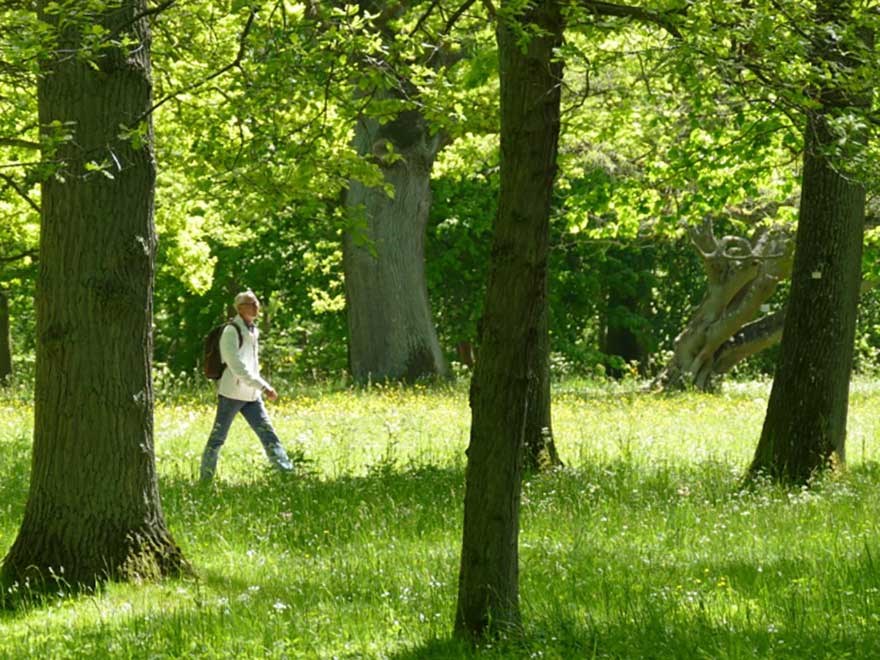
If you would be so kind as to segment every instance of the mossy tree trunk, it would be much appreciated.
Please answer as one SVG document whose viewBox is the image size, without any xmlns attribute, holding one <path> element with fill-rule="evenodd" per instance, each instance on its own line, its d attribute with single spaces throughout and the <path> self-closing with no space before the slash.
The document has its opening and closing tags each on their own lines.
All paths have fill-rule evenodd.
<svg viewBox="0 0 880 660">
<path fill-rule="evenodd" d="M 71 587 L 91 586 L 104 579 L 123 579 L 133 574 L 155 576 L 179 571 L 184 560 L 166 528 L 158 494 L 153 439 L 153 395 L 151 381 L 152 325 L 152 292 L 156 239 L 153 217 L 156 170 L 152 145 L 150 43 L 145 0 L 128 0 L 111 4 L 95 18 L 113 38 L 84 58 L 82 33 L 92 26 L 69 22 L 59 33 L 58 49 L 43 62 L 38 91 L 39 119 L 47 141 L 54 126 L 70 127 L 72 137 L 43 158 L 59 163 L 58 171 L 43 182 L 37 310 L 37 350 L 34 442 L 29 494 L 20 531 L 2 565 L 2 582 L 55 585 L 56 577 Z M 57 30 L 59 15 L 46 10 L 54 3 L 39 0 L 40 19 Z M 137 128 L 139 135 L 128 140 L 120 135 L 121 127 Z"/>
<path fill-rule="evenodd" d="M 814 48 L 817 63 L 835 72 L 835 78 L 824 82 L 816 95 L 818 109 L 808 112 L 799 218 L 791 290 L 779 358 L 762 431 L 749 474 L 766 474 L 779 481 L 804 484 L 835 455 L 844 461 L 848 400 L 860 282 L 866 194 L 863 186 L 839 170 L 832 157 L 841 141 L 829 121 L 844 108 L 864 105 L 869 92 L 848 90 L 838 79 L 853 64 L 844 53 L 847 45 L 838 43 L 837 26 L 846 24 L 850 16 L 851 2 L 818 1 Z M 864 137 L 855 134 L 849 141 L 858 152 Z"/>
<path fill-rule="evenodd" d="M 501 191 L 492 242 L 492 258 L 480 334 L 480 352 L 473 375 L 470 396 L 472 420 L 466 475 L 463 535 L 455 629 L 457 634 L 473 640 L 519 627 L 518 554 L 519 515 L 524 444 L 530 405 L 534 403 L 543 367 L 540 336 L 547 308 L 547 270 L 550 202 L 555 174 L 560 117 L 560 90 L 563 68 L 554 51 L 561 45 L 563 24 L 559 4 L 553 0 L 538 0 L 499 19 L 497 30 L 501 87 Z M 522 44 L 520 25 L 533 25 L 527 43 Z M 500 18 L 510 3 L 501 2 Z"/>
</svg>

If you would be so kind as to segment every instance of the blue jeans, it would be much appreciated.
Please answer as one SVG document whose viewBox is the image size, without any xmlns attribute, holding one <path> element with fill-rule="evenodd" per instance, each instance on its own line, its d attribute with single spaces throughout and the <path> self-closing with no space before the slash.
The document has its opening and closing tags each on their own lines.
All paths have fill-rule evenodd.
<svg viewBox="0 0 880 660">
<path fill-rule="evenodd" d="M 262 398 L 255 401 L 243 401 L 229 398 L 219 395 L 215 422 L 203 453 L 200 470 L 200 481 L 210 481 L 215 473 L 220 450 L 224 443 L 233 420 L 237 413 L 241 413 L 260 439 L 270 463 L 283 472 L 291 471 L 293 467 L 269 419 Z"/>
</svg>

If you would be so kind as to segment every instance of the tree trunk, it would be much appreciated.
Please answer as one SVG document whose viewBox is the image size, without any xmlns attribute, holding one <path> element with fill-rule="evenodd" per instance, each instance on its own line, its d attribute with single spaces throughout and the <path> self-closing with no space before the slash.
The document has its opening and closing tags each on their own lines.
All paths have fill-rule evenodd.
<svg viewBox="0 0 880 660">
<path fill-rule="evenodd" d="M 835 170 L 827 155 L 838 141 L 827 120 L 837 109 L 853 103 L 842 90 L 827 85 L 819 93 L 820 110 L 808 113 L 798 230 L 791 291 L 777 367 L 762 432 L 750 470 L 752 476 L 763 473 L 781 481 L 805 484 L 816 471 L 826 466 L 834 454 L 843 462 L 849 389 L 859 291 L 866 194 L 863 186 Z M 830 40 L 835 31 L 823 27 L 848 22 L 849 3 L 817 2 L 817 61 L 843 64 L 838 45 Z"/>
<path fill-rule="evenodd" d="M 121 47 L 110 45 L 86 59 L 72 54 L 80 48 L 79 32 L 90 26 L 67 26 L 59 36 L 58 51 L 44 62 L 38 88 L 39 121 L 44 130 L 54 122 L 72 127 L 73 137 L 43 159 L 61 163 L 58 173 L 43 182 L 37 313 L 37 351 L 34 442 L 29 494 L 20 531 L 2 566 L 2 582 L 52 586 L 58 581 L 73 587 L 89 587 L 104 578 L 123 579 L 135 574 L 148 577 L 179 571 L 184 559 L 166 528 L 158 494 L 153 441 L 153 397 L 151 380 L 152 324 L 152 287 L 156 241 L 153 214 L 155 170 L 151 121 L 143 119 L 141 136 L 131 139 L 120 138 L 121 126 L 134 126 L 151 108 L 150 43 L 145 0 L 126 0 L 98 18 L 106 28 L 133 42 Z M 38 3 L 42 21 L 57 27 L 58 13 L 46 13 L 47 0 Z M 89 163 L 99 163 L 105 170 L 96 172 Z"/>
<path fill-rule="evenodd" d="M 649 352 L 644 328 L 649 314 L 652 283 L 644 273 L 651 268 L 653 261 L 652 255 L 641 248 L 631 249 L 611 249 L 607 252 L 602 274 L 606 302 L 603 317 L 603 326 L 600 343 L 600 350 L 611 359 L 606 361 L 607 372 L 611 377 L 619 379 L 628 374 L 628 369 L 620 365 L 620 360 L 628 366 L 636 362 L 640 375 L 647 375 L 649 366 Z"/>
<path fill-rule="evenodd" d="M 536 351 L 539 363 L 536 369 L 537 382 L 531 392 L 531 399 L 528 406 L 525 434 L 524 470 L 533 472 L 552 469 L 563 465 L 556 448 L 553 435 L 551 419 L 551 397 L 549 317 L 549 309 L 545 306 L 538 326 Z"/>
<path fill-rule="evenodd" d="M 719 240 L 714 235 L 711 223 L 705 223 L 702 228 L 690 228 L 692 241 L 703 256 L 708 283 L 704 298 L 685 328 L 676 338 L 672 358 L 654 383 L 669 391 L 690 386 L 703 390 L 711 389 L 714 379 L 743 359 L 774 343 L 779 337 L 784 313 L 756 319 L 763 305 L 774 293 L 779 282 L 788 276 L 792 262 L 793 244 L 787 230 L 779 228 L 761 231 L 750 241 L 742 237 L 726 236 Z"/>
<path fill-rule="evenodd" d="M 492 243 L 492 259 L 481 327 L 480 350 L 471 385 L 472 424 L 467 466 L 462 549 L 455 633 L 473 639 L 519 627 L 518 578 L 518 532 L 523 450 L 529 411 L 540 383 L 542 318 L 547 316 L 547 271 L 550 202 L 555 174 L 560 117 L 560 92 L 562 65 L 553 51 L 561 45 L 563 24 L 559 4 L 553 0 L 540 0 L 506 18 L 499 18 L 497 30 L 501 87 L 501 190 Z M 537 26 L 524 46 L 516 21 Z"/>
<path fill-rule="evenodd" d="M 423 117 L 417 111 L 405 111 L 390 123 L 380 126 L 376 120 L 363 117 L 356 126 L 355 143 L 358 153 L 375 158 L 383 173 L 385 183 L 394 188 L 392 197 L 381 187 L 368 187 L 357 181 L 351 181 L 345 202 L 349 209 L 364 209 L 364 224 L 347 231 L 344 236 L 343 255 L 349 338 L 349 357 L 352 374 L 356 381 L 401 379 L 411 382 L 426 376 L 448 376 L 448 366 L 440 348 L 428 301 L 424 259 L 424 244 L 431 199 L 430 174 L 440 143 L 439 136 L 431 135 Z M 395 155 L 389 158 L 389 146 Z"/>
<path fill-rule="evenodd" d="M 627 365 L 636 363 L 641 374 L 646 372 L 647 351 L 640 338 L 631 327 L 620 319 L 625 315 L 634 315 L 638 313 L 640 301 L 636 297 L 626 294 L 618 289 L 612 288 L 608 292 L 604 329 L 600 349 L 603 354 L 617 358 Z M 619 362 L 615 363 L 609 361 L 607 365 L 607 372 L 612 378 L 621 379 L 628 373 L 628 369 Z"/>
<path fill-rule="evenodd" d="M 12 357 L 9 306 L 8 296 L 5 291 L 0 290 L 0 384 L 7 382 L 12 374 Z"/>
</svg>

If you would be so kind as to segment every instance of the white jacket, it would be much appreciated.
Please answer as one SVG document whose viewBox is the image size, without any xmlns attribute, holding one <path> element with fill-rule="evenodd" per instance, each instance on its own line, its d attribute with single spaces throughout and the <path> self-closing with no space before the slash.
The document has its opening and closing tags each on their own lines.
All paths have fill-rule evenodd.
<svg viewBox="0 0 880 660">
<path fill-rule="evenodd" d="M 259 330 L 255 327 L 250 332 L 241 316 L 237 315 L 232 321 L 241 332 L 242 343 L 239 349 L 239 335 L 234 328 L 227 325 L 224 329 L 219 342 L 221 359 L 226 366 L 219 381 L 218 394 L 228 398 L 245 401 L 254 401 L 260 398 L 263 389 L 270 386 L 260 375 L 258 354 Z"/>
</svg>

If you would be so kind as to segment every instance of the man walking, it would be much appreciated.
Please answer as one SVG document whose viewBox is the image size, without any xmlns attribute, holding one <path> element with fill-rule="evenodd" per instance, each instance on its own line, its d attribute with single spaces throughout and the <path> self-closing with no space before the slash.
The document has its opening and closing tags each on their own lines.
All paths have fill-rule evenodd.
<svg viewBox="0 0 880 660">
<path fill-rule="evenodd" d="M 260 302 L 252 291 L 245 291 L 237 295 L 233 301 L 238 314 L 224 329 L 220 338 L 220 356 L 225 367 L 219 380 L 218 391 L 218 403 L 215 421 L 202 456 L 199 479 L 203 482 L 210 482 L 215 473 L 220 450 L 225 441 L 232 422 L 237 413 L 241 413 L 261 441 L 270 463 L 283 472 L 292 471 L 292 465 L 269 419 L 262 399 L 263 395 L 274 401 L 278 395 L 268 382 L 261 377 L 258 357 L 259 331 L 254 323 L 260 311 Z"/>
</svg>

